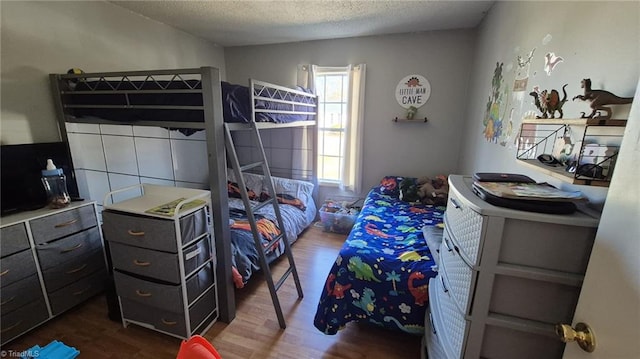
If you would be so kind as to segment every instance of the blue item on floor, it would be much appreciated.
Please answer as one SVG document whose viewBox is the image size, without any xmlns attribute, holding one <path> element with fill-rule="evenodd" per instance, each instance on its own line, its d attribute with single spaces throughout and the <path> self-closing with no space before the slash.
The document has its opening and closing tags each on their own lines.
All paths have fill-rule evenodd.
<svg viewBox="0 0 640 359">
<path fill-rule="evenodd" d="M 72 359 L 77 357 L 80 353 L 76 348 L 70 347 L 59 341 L 55 340 L 43 347 L 36 345 L 22 352 L 21 358 L 24 359 L 38 358 L 39 359 Z"/>
</svg>

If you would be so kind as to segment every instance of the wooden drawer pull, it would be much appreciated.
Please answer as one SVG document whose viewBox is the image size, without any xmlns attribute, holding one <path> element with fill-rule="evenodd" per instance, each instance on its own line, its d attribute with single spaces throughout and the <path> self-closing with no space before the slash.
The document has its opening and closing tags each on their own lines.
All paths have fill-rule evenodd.
<svg viewBox="0 0 640 359">
<path fill-rule="evenodd" d="M 145 232 L 144 231 L 140 231 L 128 230 L 128 234 L 132 236 L 144 236 Z"/>
<path fill-rule="evenodd" d="M 62 223 L 54 225 L 54 228 L 59 228 L 68 226 L 77 223 L 75 222 L 79 222 L 78 221 L 77 217 L 76 219 L 71 220 L 67 222 Z"/>
<path fill-rule="evenodd" d="M 1 333 L 5 333 L 17 327 L 21 324 L 22 324 L 23 320 L 19 320 L 18 322 L 11 326 L 3 329 L 0 332 Z"/>
<path fill-rule="evenodd" d="M 65 272 L 67 274 L 73 274 L 79 272 L 83 270 L 87 267 L 87 265 L 86 263 L 81 266 L 75 269 L 70 270 Z"/>
<path fill-rule="evenodd" d="M 150 262 L 143 262 L 136 259 L 132 261 L 134 262 L 133 263 L 138 266 L 144 266 L 142 267 L 148 266 L 152 263 Z"/>
<path fill-rule="evenodd" d="M 0 305 L 5 305 L 13 301 L 13 300 L 17 297 L 13 296 L 7 300 L 0 302 Z"/>
<path fill-rule="evenodd" d="M 0 273 L 0 277 L 5 275 L 9 273 L 10 269 L 7 269 L 5 270 Z"/>
<path fill-rule="evenodd" d="M 77 249 L 78 249 L 83 246 L 83 243 L 79 243 L 75 245 L 75 246 L 61 250 L 60 253 L 66 253 L 71 252 Z"/>
<path fill-rule="evenodd" d="M 177 324 L 177 321 L 169 321 L 163 318 L 161 320 L 163 324 L 167 325 L 172 326 Z"/>
<path fill-rule="evenodd" d="M 141 290 L 136 290 L 136 294 L 141 297 L 151 297 L 152 295 L 152 293 L 140 291 Z"/>
</svg>

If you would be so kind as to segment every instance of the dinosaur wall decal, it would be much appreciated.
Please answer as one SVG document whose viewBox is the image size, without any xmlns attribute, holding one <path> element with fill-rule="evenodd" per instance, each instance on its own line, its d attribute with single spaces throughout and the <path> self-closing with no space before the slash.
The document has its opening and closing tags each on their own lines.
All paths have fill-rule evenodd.
<svg viewBox="0 0 640 359">
<path fill-rule="evenodd" d="M 587 116 L 583 111 L 581 117 L 584 118 L 593 118 L 597 116 L 606 119 L 611 119 L 612 111 L 610 107 L 604 107 L 608 105 L 629 104 L 633 102 L 633 97 L 620 97 L 608 91 L 602 90 L 595 90 L 591 88 L 591 79 L 583 79 L 581 82 L 581 86 L 584 90 L 584 94 L 575 96 L 573 100 L 579 99 L 585 101 L 591 101 L 590 105 L 592 112 Z M 606 112 L 606 116 L 601 116 L 600 110 Z"/>
</svg>

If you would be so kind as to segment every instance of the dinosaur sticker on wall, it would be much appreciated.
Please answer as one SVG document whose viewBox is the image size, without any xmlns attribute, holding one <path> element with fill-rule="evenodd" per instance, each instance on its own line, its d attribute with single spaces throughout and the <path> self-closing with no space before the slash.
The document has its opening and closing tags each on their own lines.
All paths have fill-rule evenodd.
<svg viewBox="0 0 640 359">
<path fill-rule="evenodd" d="M 550 76 L 552 72 L 558 64 L 564 61 L 563 57 L 558 56 L 553 52 L 549 52 L 545 54 L 544 62 L 545 60 L 544 69 L 544 70 L 548 76 Z"/>
<path fill-rule="evenodd" d="M 527 89 L 530 83 L 532 63 L 537 48 L 532 48 L 528 53 L 522 54 L 517 46 L 514 50 L 515 61 L 503 66 L 503 64 L 498 62 L 494 71 L 491 94 L 488 101 L 486 113 L 483 122 L 485 126 L 483 133 L 484 137 L 487 141 L 505 146 L 515 146 L 517 141 L 517 129 L 519 125 L 514 119 L 520 118 L 525 99 L 529 99 Z"/>
<path fill-rule="evenodd" d="M 530 64 L 536 49 L 534 48 L 525 56 L 516 55 L 517 65 L 513 89 L 514 95 L 524 93 L 527 88 L 529 76 Z"/>
<path fill-rule="evenodd" d="M 492 87 L 490 95 L 487 102 L 485 115 L 483 121 L 484 128 L 483 133 L 485 140 L 492 143 L 497 143 L 502 131 L 502 121 L 500 117 L 500 109 L 502 101 L 501 89 L 503 86 L 503 63 L 499 62 L 496 62 L 496 66 L 494 70 L 494 74 L 492 80 Z"/>
</svg>

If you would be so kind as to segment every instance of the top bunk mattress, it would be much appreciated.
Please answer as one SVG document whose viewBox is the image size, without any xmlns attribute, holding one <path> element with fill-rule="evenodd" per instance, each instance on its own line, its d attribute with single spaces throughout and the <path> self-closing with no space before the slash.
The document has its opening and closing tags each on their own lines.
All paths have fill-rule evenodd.
<svg viewBox="0 0 640 359">
<path fill-rule="evenodd" d="M 71 84 L 70 89 L 62 92 L 62 100 L 66 114 L 78 118 L 91 117 L 120 122 L 156 121 L 167 122 L 204 122 L 204 110 L 202 85 L 200 80 L 159 81 L 155 80 L 133 81 L 126 78 L 120 81 L 107 81 L 102 79 L 97 81 L 78 81 Z M 310 90 L 299 87 L 291 92 L 264 86 L 256 88 L 254 96 L 256 122 L 289 123 L 299 121 L 312 121 L 315 117 L 315 96 L 296 95 L 295 91 L 313 94 Z M 223 116 L 225 122 L 246 123 L 251 121 L 251 91 L 249 87 L 221 81 Z"/>
</svg>

